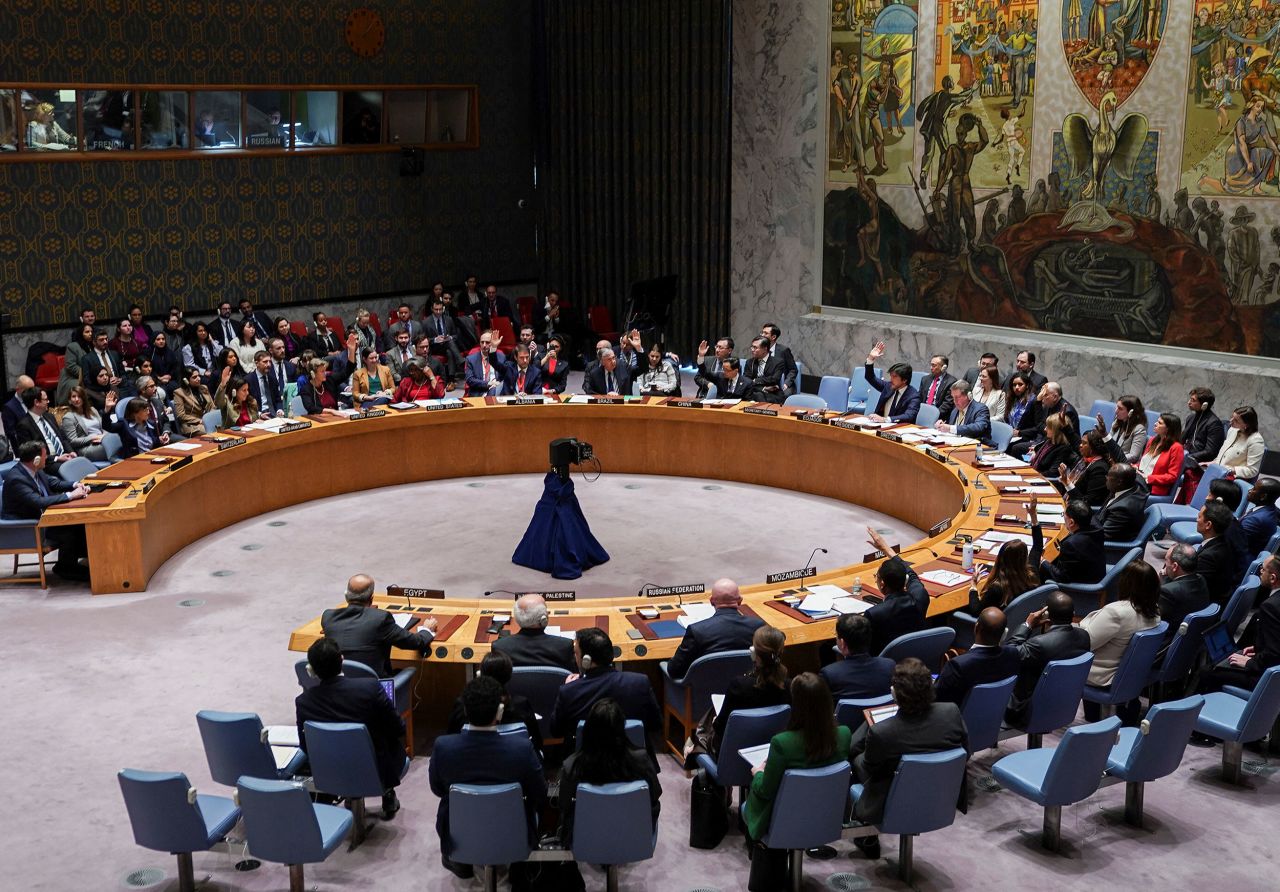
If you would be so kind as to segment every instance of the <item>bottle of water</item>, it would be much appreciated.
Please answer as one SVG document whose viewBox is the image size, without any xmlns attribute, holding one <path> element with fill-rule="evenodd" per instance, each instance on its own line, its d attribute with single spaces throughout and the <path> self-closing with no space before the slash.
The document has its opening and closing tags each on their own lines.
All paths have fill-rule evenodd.
<svg viewBox="0 0 1280 892">
<path fill-rule="evenodd" d="M 975 461 L 980 464 L 984 458 L 984 450 L 983 445 L 980 441 L 976 446 L 975 451 Z"/>
<path fill-rule="evenodd" d="M 966 572 L 972 572 L 974 561 L 974 549 L 971 542 L 965 542 L 962 548 L 962 566 Z"/>
</svg>

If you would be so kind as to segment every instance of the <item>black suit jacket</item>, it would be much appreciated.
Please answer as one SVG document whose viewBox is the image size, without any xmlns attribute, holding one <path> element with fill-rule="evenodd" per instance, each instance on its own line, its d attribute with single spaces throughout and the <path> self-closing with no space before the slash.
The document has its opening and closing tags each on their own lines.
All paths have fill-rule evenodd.
<svg viewBox="0 0 1280 892">
<path fill-rule="evenodd" d="M 229 338 L 224 330 L 223 321 L 220 316 L 216 316 L 206 324 L 206 326 L 212 339 L 224 347 L 228 346 L 232 341 L 239 337 L 241 331 L 239 322 L 234 316 L 227 319 L 232 333 Z M 265 332 L 258 332 L 259 339 L 264 336 Z"/>
<path fill-rule="evenodd" d="M 717 390 L 717 398 L 724 398 L 755 399 L 751 396 L 754 386 L 753 382 L 740 371 L 738 375 L 730 385 L 722 372 L 707 370 L 701 366 L 695 377 L 695 382 L 699 387 L 699 398 L 706 397 L 709 392 L 709 385 L 714 385 Z"/>
<path fill-rule="evenodd" d="M 1224 533 L 1205 542 L 1199 550 L 1196 564 L 1197 572 L 1204 580 L 1211 600 L 1224 606 L 1238 583 L 1236 573 L 1239 557 L 1228 536 Z"/>
<path fill-rule="evenodd" d="M 1092 507 L 1099 507 L 1104 504 L 1109 496 L 1106 484 L 1106 476 L 1110 466 L 1104 461 L 1098 460 L 1087 463 L 1084 471 L 1071 489 L 1067 491 L 1066 496 L 1067 500 L 1083 500 Z"/>
<path fill-rule="evenodd" d="M 891 659 L 865 654 L 853 654 L 823 667 L 820 674 L 830 689 L 834 700 L 849 699 L 867 699 L 884 695 L 890 692 L 892 674 L 895 664 Z"/>
<path fill-rule="evenodd" d="M 922 404 L 930 404 L 935 406 L 939 409 L 940 417 L 944 421 L 950 418 L 951 413 L 955 407 L 950 388 L 957 379 L 949 373 L 944 371 L 941 376 L 928 375 L 922 381 L 918 391 Z M 928 395 L 936 376 L 940 378 L 939 386 L 934 394 L 935 398 L 933 402 L 929 402 Z"/>
<path fill-rule="evenodd" d="M 543 666 L 555 666 L 571 672 L 577 672 L 574 656 L 573 641 L 549 634 L 541 630 L 521 629 L 514 634 L 499 638 L 492 645 L 492 649 L 507 655 L 515 667 Z"/>
<path fill-rule="evenodd" d="M 1078 414 L 1075 408 L 1063 398 L 1049 410 L 1037 399 L 1030 404 L 1022 417 L 1016 434 L 1024 440 L 1035 441 L 1042 438 L 1045 432 L 1044 427 L 1047 416 L 1055 414 L 1063 413 L 1070 423 L 1069 428 L 1064 430 L 1073 447 L 1078 443 L 1081 434 Z"/>
<path fill-rule="evenodd" d="M 267 389 L 264 393 L 258 379 L 258 374 L 256 368 L 246 376 L 251 396 L 256 400 L 260 410 L 274 415 L 276 411 L 282 411 L 287 408 L 283 403 L 283 389 L 276 390 L 275 383 L 275 377 L 270 369 L 264 374 Z"/>
<path fill-rule="evenodd" d="M 782 374 L 781 383 L 784 397 L 796 394 L 801 383 L 798 378 L 799 370 L 792 352 L 789 348 L 776 343 L 771 350 L 771 355 L 780 361 Z"/>
<path fill-rule="evenodd" d="M 759 618 L 744 616 L 733 607 L 723 607 L 716 610 L 712 617 L 688 626 L 677 650 L 668 663 L 668 673 L 674 679 L 679 680 L 685 676 L 694 660 L 708 654 L 734 650 L 745 650 L 751 646 L 755 630 L 764 624 Z"/>
<path fill-rule="evenodd" d="M 893 415 L 888 415 L 886 411 L 895 394 L 888 380 L 882 380 L 875 377 L 873 364 L 864 364 L 864 378 L 880 395 L 873 414 L 891 418 L 891 420 L 900 423 L 914 423 L 918 413 L 920 398 L 918 391 L 908 383 L 904 388 Z"/>
<path fill-rule="evenodd" d="M 1038 395 L 1041 388 L 1048 380 L 1046 376 L 1036 371 L 1032 370 L 1031 372 L 1023 373 L 1028 379 L 1030 384 L 1030 393 L 1034 396 Z"/>
<path fill-rule="evenodd" d="M 0 409 L 0 418 L 3 422 L 4 433 L 7 440 L 16 447 L 17 443 L 15 430 L 18 420 L 26 416 L 26 410 L 19 395 L 15 393 Z"/>
<path fill-rule="evenodd" d="M 1030 560 L 1031 566 L 1038 566 L 1040 578 L 1046 582 L 1093 584 L 1100 581 L 1106 572 L 1105 550 L 1102 530 L 1096 527 L 1078 531 L 1069 535 L 1059 542 L 1059 556 L 1051 562 L 1039 560 L 1043 550 L 1043 537 L 1040 525 L 1036 524 L 1032 526 L 1033 546 Z"/>
<path fill-rule="evenodd" d="M 1250 672 L 1260 674 L 1267 669 L 1280 664 L 1280 589 L 1272 591 L 1270 595 L 1259 607 L 1256 622 L 1255 653 L 1244 669 Z"/>
<path fill-rule="evenodd" d="M 430 790 L 439 798 L 436 826 L 442 851 L 446 856 L 452 852 L 449 836 L 449 787 L 455 784 L 485 784 L 520 783 L 525 800 L 526 815 L 530 844 L 536 845 L 536 816 L 546 797 L 546 787 L 541 764 L 529 738 L 523 735 L 501 735 L 494 732 L 470 730 L 442 736 L 435 741 L 428 769 Z"/>
<path fill-rule="evenodd" d="M 1052 626 L 1042 634 L 1034 634 L 1024 622 L 1013 633 L 1006 643 L 1017 650 L 1020 660 L 1018 677 L 1006 716 L 1008 721 L 1015 726 L 1025 724 L 1026 711 L 1040 677 L 1049 661 L 1075 658 L 1091 650 L 1089 632 L 1072 623 Z"/>
<path fill-rule="evenodd" d="M 316 353 L 318 357 L 323 358 L 333 353 L 342 351 L 345 347 L 331 327 L 322 334 L 311 325 L 309 337 L 309 344 Z"/>
<path fill-rule="evenodd" d="M 962 705 L 965 698 L 973 687 L 1005 679 L 1018 674 L 1021 660 L 1017 649 L 1009 645 L 990 647 L 976 645 L 967 652 L 948 661 L 944 666 L 936 682 L 935 688 L 937 701 Z"/>
<path fill-rule="evenodd" d="M 1094 524 L 1103 530 L 1105 542 L 1130 541 L 1138 533 L 1143 524 L 1147 497 L 1150 491 L 1144 486 L 1136 486 L 1124 495 L 1106 502 L 1096 516 Z"/>
<path fill-rule="evenodd" d="M 909 592 L 891 594 L 882 602 L 867 610 L 865 614 L 872 627 L 871 652 L 878 655 L 886 645 L 899 636 L 924 629 L 926 614 Z"/>
<path fill-rule="evenodd" d="M 1185 419 L 1183 429 L 1184 465 L 1189 466 L 1204 461 L 1212 461 L 1220 450 L 1225 438 L 1224 428 L 1220 418 L 1210 409 L 1205 409 L 1197 413 L 1190 413 Z"/>
<path fill-rule="evenodd" d="M 1165 639 L 1172 639 L 1187 615 L 1207 607 L 1212 601 L 1204 579 L 1197 573 L 1189 573 L 1176 579 L 1167 581 L 1161 586 L 1159 600 L 1159 610 L 1160 618 L 1169 624 Z"/>
<path fill-rule="evenodd" d="M 779 357 L 765 357 L 763 373 L 757 372 L 758 361 L 750 357 L 742 363 L 741 374 L 752 382 L 747 398 L 760 402 L 781 403 L 786 399 L 783 390 L 784 363 Z"/>
<path fill-rule="evenodd" d="M 857 820 L 874 823 L 882 818 L 886 799 L 902 755 L 938 752 L 959 747 L 968 749 L 967 731 L 959 708 L 955 704 L 934 702 L 923 715 L 908 718 L 897 715 L 871 725 L 865 724 L 855 731 L 850 745 L 850 757 L 855 775 L 864 785 L 863 793 L 855 805 L 854 814 Z"/>
<path fill-rule="evenodd" d="M 626 718 L 641 720 L 648 731 L 658 731 L 661 726 L 659 708 L 647 676 L 634 672 L 618 671 L 611 666 L 593 670 L 559 688 L 551 717 L 551 729 L 554 736 L 570 738 L 576 733 L 577 721 L 585 719 L 592 705 L 603 697 L 610 697 L 620 704 Z"/>
<path fill-rule="evenodd" d="M 32 415 L 26 414 L 16 423 L 15 432 L 17 445 L 30 441 L 46 443 L 45 437 L 35 419 Z M 74 451 L 60 426 L 47 412 L 43 418 L 61 445 L 63 452 Z"/>
<path fill-rule="evenodd" d="M 375 607 L 350 605 L 324 611 L 321 618 L 323 634 L 336 641 L 342 651 L 345 659 L 358 661 L 367 665 L 381 677 L 389 677 L 393 671 L 390 662 L 391 647 L 421 651 L 425 656 L 431 653 L 431 637 L 399 628 L 391 613 Z"/>
<path fill-rule="evenodd" d="M 0 513 L 5 519 L 39 519 L 47 507 L 69 501 L 66 494 L 75 486 L 43 471 L 36 472 L 44 482 L 49 495 L 42 495 L 34 478 L 20 462 L 4 473 L 3 480 L 3 495 Z"/>
<path fill-rule="evenodd" d="M 585 373 L 583 381 L 583 393 L 594 395 L 606 395 L 609 391 L 606 384 L 605 369 L 598 362 Z M 631 392 L 631 369 L 623 362 L 619 360 L 613 372 L 615 379 L 615 392 L 623 396 L 629 396 Z"/>
<path fill-rule="evenodd" d="M 570 369 L 570 363 L 566 354 L 557 356 L 555 372 L 549 371 L 549 364 L 542 364 L 540 356 L 539 364 L 544 388 L 550 388 L 557 393 L 563 393 L 567 386 L 567 380 Z"/>
<path fill-rule="evenodd" d="M 99 370 L 104 367 L 96 350 L 90 350 L 81 361 L 81 367 L 84 381 L 91 382 L 95 381 Z M 115 376 L 121 379 L 125 379 L 125 368 L 123 358 L 117 351 L 109 349 L 106 352 Z"/>
<path fill-rule="evenodd" d="M 505 296 L 497 295 L 494 303 L 497 312 L 491 311 L 487 296 L 483 296 L 481 301 L 477 308 L 481 313 L 485 328 L 493 328 L 493 319 L 499 316 L 505 317 L 511 322 L 518 335 L 519 324 L 510 302 Z"/>
<path fill-rule="evenodd" d="M 397 786 L 405 763 L 405 751 L 400 741 L 405 729 L 404 723 L 376 680 L 364 678 L 348 678 L 342 675 L 323 681 L 299 694 L 295 699 L 296 717 L 300 743 L 304 752 L 307 748 L 304 726 L 305 722 L 349 722 L 363 724 L 367 727 L 372 741 L 381 781 L 385 790 Z"/>
</svg>

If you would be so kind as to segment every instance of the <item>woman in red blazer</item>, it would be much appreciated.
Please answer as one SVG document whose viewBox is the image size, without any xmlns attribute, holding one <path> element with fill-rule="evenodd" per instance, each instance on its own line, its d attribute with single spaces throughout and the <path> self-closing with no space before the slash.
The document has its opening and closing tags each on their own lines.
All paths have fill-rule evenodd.
<svg viewBox="0 0 1280 892">
<path fill-rule="evenodd" d="M 1184 458 L 1184 449 L 1180 441 L 1182 431 L 1181 420 L 1173 414 L 1165 413 L 1160 415 L 1154 427 L 1155 434 L 1148 442 L 1139 462 L 1139 469 L 1149 484 L 1152 495 L 1161 496 L 1169 495 L 1181 472 Z"/>
</svg>

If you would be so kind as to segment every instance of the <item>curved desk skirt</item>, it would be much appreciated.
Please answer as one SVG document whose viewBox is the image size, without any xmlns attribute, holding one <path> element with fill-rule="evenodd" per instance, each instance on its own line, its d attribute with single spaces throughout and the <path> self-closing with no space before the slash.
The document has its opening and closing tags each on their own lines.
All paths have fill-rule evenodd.
<svg viewBox="0 0 1280 892">
<path fill-rule="evenodd" d="M 743 407 L 693 410 L 646 401 L 615 405 L 490 406 L 475 398 L 468 409 L 445 411 L 410 410 L 362 420 L 317 421 L 308 430 L 254 436 L 237 448 L 203 452 L 173 473 L 150 472 L 107 506 L 49 510 L 41 526 L 85 524 L 94 594 L 141 591 L 162 563 L 189 543 L 236 522 L 294 504 L 359 490 L 454 477 L 545 472 L 550 440 L 571 435 L 592 444 L 606 471 L 720 479 L 806 492 L 851 502 L 898 518 L 922 530 L 948 520 L 947 529 L 903 551 L 914 562 L 956 552 L 951 537 L 961 530 L 972 534 L 994 527 L 999 493 L 972 464 L 972 450 L 939 450 L 953 455 L 945 464 L 915 448 L 864 432 L 803 422 L 784 414 L 771 418 L 742 412 Z M 655 599 L 620 598 L 587 600 L 568 609 L 568 615 L 617 614 L 610 636 L 628 652 L 643 646 L 651 658 L 674 651 L 676 640 L 639 641 L 628 639 L 626 613 Z M 492 613 L 492 603 L 449 599 L 448 610 L 468 614 L 468 622 L 437 649 L 439 658 L 465 660 L 489 648 L 474 643 L 482 609 Z M 830 637 L 832 621 L 805 624 L 770 609 L 763 616 L 788 632 L 788 643 Z M 874 562 L 826 571 L 809 581 L 840 583 L 874 579 Z M 762 604 L 788 584 L 743 586 L 748 604 Z M 318 633 L 318 623 L 296 631 L 290 647 L 304 649 Z M 964 591 L 957 596 L 934 597 L 933 614 L 963 605 Z"/>
</svg>

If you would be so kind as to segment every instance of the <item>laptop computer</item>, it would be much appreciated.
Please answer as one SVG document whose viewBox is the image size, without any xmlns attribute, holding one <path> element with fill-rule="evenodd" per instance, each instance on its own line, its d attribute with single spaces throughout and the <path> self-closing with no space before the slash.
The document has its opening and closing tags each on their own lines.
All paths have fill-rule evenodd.
<svg viewBox="0 0 1280 892">
<path fill-rule="evenodd" d="M 396 701 L 394 679 L 388 678 L 380 678 L 379 681 L 384 693 L 390 702 L 395 705 Z"/>
<path fill-rule="evenodd" d="M 1204 640 L 1210 664 L 1215 665 L 1225 659 L 1235 651 L 1235 645 L 1225 625 L 1220 623 L 1205 633 Z"/>
</svg>

